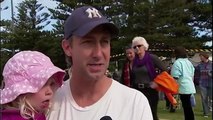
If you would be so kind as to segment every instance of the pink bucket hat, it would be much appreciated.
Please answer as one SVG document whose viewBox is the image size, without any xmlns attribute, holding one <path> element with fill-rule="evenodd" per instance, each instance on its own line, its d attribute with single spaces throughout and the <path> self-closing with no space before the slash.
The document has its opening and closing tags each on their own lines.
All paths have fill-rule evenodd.
<svg viewBox="0 0 213 120">
<path fill-rule="evenodd" d="M 39 91 L 45 84 L 52 75 L 61 87 L 65 73 L 63 70 L 57 67 L 51 62 L 50 58 L 43 54 L 39 52 L 35 51 L 21 51 L 8 60 L 9 61 L 5 64 L 3 72 L 3 76 L 5 84 L 4 89 L 0 90 L 1 100 L 0 99 L 0 104 L 3 104 L 11 102 L 16 99 L 19 95 L 27 93 L 35 93 Z"/>
</svg>

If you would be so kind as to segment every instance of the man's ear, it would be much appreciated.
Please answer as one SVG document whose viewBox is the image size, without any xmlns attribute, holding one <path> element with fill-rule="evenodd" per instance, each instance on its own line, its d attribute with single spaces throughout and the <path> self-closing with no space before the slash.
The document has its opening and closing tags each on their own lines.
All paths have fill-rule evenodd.
<svg viewBox="0 0 213 120">
<path fill-rule="evenodd" d="M 62 42 L 62 44 L 61 44 L 65 54 L 66 54 L 66 55 L 71 57 L 72 56 L 72 52 L 70 51 L 72 51 L 70 41 L 65 39 L 63 39 Z"/>
</svg>

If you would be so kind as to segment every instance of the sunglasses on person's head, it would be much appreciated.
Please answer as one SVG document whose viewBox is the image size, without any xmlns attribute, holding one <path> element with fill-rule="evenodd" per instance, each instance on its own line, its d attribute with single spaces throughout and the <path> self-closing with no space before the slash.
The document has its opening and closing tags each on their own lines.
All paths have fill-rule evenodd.
<svg viewBox="0 0 213 120">
<path fill-rule="evenodd" d="M 133 47 L 134 49 L 139 48 L 144 45 L 137 45 Z"/>
</svg>

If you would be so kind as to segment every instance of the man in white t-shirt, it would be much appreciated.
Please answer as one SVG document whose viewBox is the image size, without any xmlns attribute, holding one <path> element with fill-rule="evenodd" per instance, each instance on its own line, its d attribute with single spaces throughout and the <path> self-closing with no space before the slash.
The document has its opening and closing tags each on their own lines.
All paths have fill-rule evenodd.
<svg viewBox="0 0 213 120">
<path fill-rule="evenodd" d="M 64 31 L 64 39 L 62 42 L 62 47 L 65 53 L 67 58 L 69 58 L 72 64 L 72 77 L 64 83 L 64 84 L 56 93 L 56 95 L 53 101 L 53 105 L 48 116 L 48 120 L 151 120 L 153 119 L 150 107 L 147 98 L 140 92 L 134 89 L 125 86 L 112 79 L 107 77 L 105 73 L 109 65 L 110 57 L 110 42 L 112 38 L 118 35 L 119 30 L 114 24 L 109 22 L 98 10 L 93 7 L 89 6 L 84 6 L 79 8 L 75 9 L 65 22 Z"/>
</svg>

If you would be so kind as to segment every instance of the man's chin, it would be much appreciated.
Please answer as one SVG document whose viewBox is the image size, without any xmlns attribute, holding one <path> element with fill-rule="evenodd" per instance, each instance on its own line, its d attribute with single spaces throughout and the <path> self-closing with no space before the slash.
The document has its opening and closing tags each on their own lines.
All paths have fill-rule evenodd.
<svg viewBox="0 0 213 120">
<path fill-rule="evenodd" d="M 105 75 L 103 74 L 105 73 L 97 73 L 99 74 L 95 73 L 97 74 L 91 74 L 91 79 L 95 80 L 99 80 L 103 79 Z"/>
</svg>

